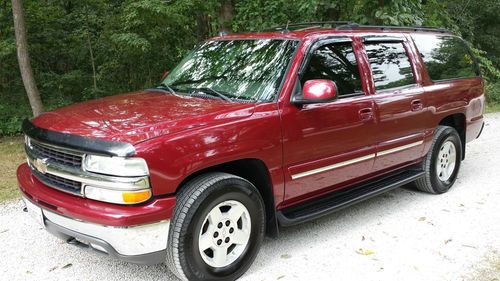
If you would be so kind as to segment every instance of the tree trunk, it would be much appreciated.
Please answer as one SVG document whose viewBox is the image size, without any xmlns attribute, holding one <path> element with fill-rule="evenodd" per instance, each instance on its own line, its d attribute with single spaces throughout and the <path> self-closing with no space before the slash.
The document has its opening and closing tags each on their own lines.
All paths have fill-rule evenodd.
<svg viewBox="0 0 500 281">
<path fill-rule="evenodd" d="M 385 4 L 385 0 L 378 0 L 378 9 L 383 9 Z M 375 24 L 379 25 L 383 25 L 384 24 L 383 20 L 379 18 L 375 18 Z"/>
<path fill-rule="evenodd" d="M 203 41 L 208 38 L 209 31 L 208 28 L 208 16 L 205 12 L 201 11 L 198 11 L 196 16 L 197 24 L 197 38 L 199 42 Z"/>
<path fill-rule="evenodd" d="M 23 8 L 22 0 L 12 0 L 12 6 L 14 23 L 18 60 L 21 74 L 24 86 L 27 93 L 34 117 L 40 115 L 43 111 L 43 107 L 37 87 L 34 78 L 30 62 L 27 43 L 27 39 Z"/>
<path fill-rule="evenodd" d="M 87 32 L 87 39 L 90 55 L 91 63 L 93 74 L 93 87 L 95 92 L 97 89 L 97 81 L 96 72 L 95 61 L 93 53 L 92 45 L 91 44 L 90 36 Z"/>
<path fill-rule="evenodd" d="M 228 33 L 232 32 L 232 25 L 233 9 L 233 5 L 232 0 L 221 0 L 220 2 L 221 6 L 220 9 L 221 29 L 220 31 L 223 32 Z"/>
</svg>

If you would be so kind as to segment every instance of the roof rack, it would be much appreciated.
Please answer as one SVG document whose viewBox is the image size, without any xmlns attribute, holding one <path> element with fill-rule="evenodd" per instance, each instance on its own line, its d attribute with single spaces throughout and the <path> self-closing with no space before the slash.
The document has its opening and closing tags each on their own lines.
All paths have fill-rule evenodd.
<svg viewBox="0 0 500 281">
<path fill-rule="evenodd" d="M 299 30 L 312 28 L 317 27 L 324 27 L 326 26 L 335 27 L 343 25 L 347 26 L 348 25 L 356 25 L 356 23 L 351 21 L 317 21 L 313 22 L 309 22 L 289 23 L 285 24 L 287 25 L 281 26 L 277 26 L 269 29 L 269 31 L 277 31 L 288 32 L 291 30 Z"/>
<path fill-rule="evenodd" d="M 451 33 L 450 31 L 444 28 L 440 27 L 436 27 L 414 26 L 397 26 L 389 25 L 385 26 L 381 25 L 358 25 L 360 24 L 352 23 L 354 24 L 349 24 L 337 26 L 336 29 L 339 30 L 350 30 L 369 29 L 392 30 L 396 30 L 417 31 L 432 32 Z"/>
<path fill-rule="evenodd" d="M 369 29 L 392 30 L 420 31 L 428 32 L 432 32 L 451 33 L 450 31 L 444 28 L 438 27 L 409 26 L 395 26 L 387 25 L 389 26 L 377 25 L 361 25 L 352 21 L 318 21 L 316 22 L 309 22 L 293 23 L 289 23 L 284 26 L 278 26 L 270 29 L 270 31 L 281 31 L 284 33 L 288 32 L 291 30 L 303 30 L 316 27 L 323 27 L 327 26 L 334 27 L 338 30 L 350 30 Z"/>
</svg>

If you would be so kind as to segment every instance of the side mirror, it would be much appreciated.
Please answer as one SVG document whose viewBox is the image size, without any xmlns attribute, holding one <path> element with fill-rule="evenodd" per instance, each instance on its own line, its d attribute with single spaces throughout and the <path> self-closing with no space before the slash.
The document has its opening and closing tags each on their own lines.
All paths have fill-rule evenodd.
<svg viewBox="0 0 500 281">
<path fill-rule="evenodd" d="M 305 82 L 303 88 L 302 95 L 296 95 L 292 101 L 295 104 L 300 104 L 323 103 L 330 102 L 336 99 L 337 95 L 337 89 L 336 85 L 333 81 L 324 79 L 317 79 L 313 80 L 309 80 Z"/>
<path fill-rule="evenodd" d="M 166 71 L 164 71 L 160 79 L 161 80 L 163 80 L 168 76 L 169 72 L 167 69 Z"/>
</svg>

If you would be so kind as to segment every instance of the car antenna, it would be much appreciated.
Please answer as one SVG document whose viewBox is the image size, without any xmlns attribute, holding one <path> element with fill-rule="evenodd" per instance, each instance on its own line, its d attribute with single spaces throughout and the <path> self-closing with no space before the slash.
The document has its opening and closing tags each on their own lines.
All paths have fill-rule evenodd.
<svg viewBox="0 0 500 281">
<path fill-rule="evenodd" d="M 288 20 L 285 27 L 282 31 L 282 33 L 288 33 L 289 32 L 288 28 L 290 23 L 290 20 Z"/>
</svg>

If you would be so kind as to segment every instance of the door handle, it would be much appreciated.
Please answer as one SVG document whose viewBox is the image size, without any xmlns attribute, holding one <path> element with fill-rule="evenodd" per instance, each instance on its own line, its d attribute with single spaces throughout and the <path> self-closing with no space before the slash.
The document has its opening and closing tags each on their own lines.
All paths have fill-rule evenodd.
<svg viewBox="0 0 500 281">
<path fill-rule="evenodd" d="M 417 99 L 411 102 L 411 110 L 414 111 L 421 111 L 423 108 L 423 104 L 421 100 Z"/>
<path fill-rule="evenodd" d="M 371 108 L 364 108 L 360 110 L 359 111 L 359 116 L 361 121 L 368 121 L 372 119 L 373 119 L 373 112 Z"/>
</svg>

